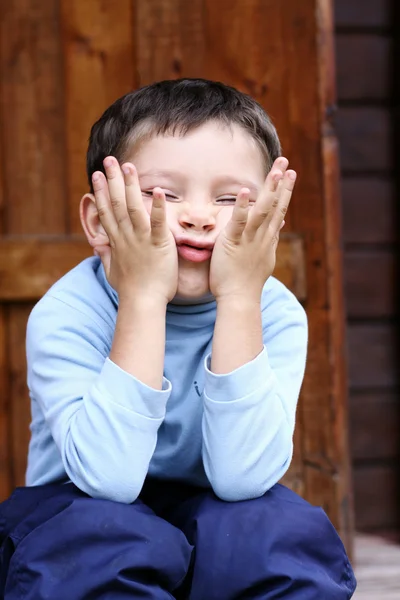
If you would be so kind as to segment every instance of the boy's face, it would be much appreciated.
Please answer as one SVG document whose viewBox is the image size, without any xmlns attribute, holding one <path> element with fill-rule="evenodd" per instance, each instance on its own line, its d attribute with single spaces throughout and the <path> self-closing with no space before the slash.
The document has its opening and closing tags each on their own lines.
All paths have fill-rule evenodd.
<svg viewBox="0 0 400 600">
<path fill-rule="evenodd" d="M 146 210 L 151 211 L 151 192 L 154 187 L 161 187 L 166 194 L 168 223 L 177 243 L 179 260 L 179 279 L 176 299 L 194 303 L 206 298 L 209 293 L 209 272 L 212 247 L 218 235 L 231 218 L 236 196 L 243 186 L 251 190 L 250 202 L 255 201 L 265 181 L 265 168 L 262 155 L 255 141 L 247 132 L 237 125 L 232 125 L 228 128 L 216 123 L 210 122 L 181 137 L 160 135 L 143 142 L 139 146 L 127 160 L 133 162 L 138 172 Z M 181 242 L 210 244 L 209 250 L 192 251 Z"/>
</svg>

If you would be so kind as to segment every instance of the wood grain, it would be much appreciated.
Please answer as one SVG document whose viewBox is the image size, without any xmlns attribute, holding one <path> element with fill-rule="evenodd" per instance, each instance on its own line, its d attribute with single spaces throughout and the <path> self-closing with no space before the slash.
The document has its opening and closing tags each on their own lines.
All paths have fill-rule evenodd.
<svg viewBox="0 0 400 600">
<path fill-rule="evenodd" d="M 370 174 L 380 172 L 389 173 L 393 166 L 390 142 L 391 128 L 390 114 L 389 109 L 374 107 L 341 107 L 337 115 L 337 130 L 341 145 L 341 166 L 344 174 L 358 172 Z"/>
<path fill-rule="evenodd" d="M 353 470 L 354 484 L 355 508 L 357 516 L 357 525 L 360 531 L 367 531 L 375 529 L 396 529 L 400 527 L 399 511 L 398 513 L 399 491 L 398 482 L 399 478 L 399 474 L 398 462 L 391 465 L 358 467 Z"/>
<path fill-rule="evenodd" d="M 344 177 L 341 184 L 343 219 L 343 231 L 345 244 L 393 244 L 398 238 L 396 198 L 396 190 L 394 180 L 388 177 Z"/>
<path fill-rule="evenodd" d="M 27 321 L 32 305 L 19 304 L 10 308 L 9 348 L 10 396 L 13 400 L 10 404 L 11 437 L 13 458 L 12 467 L 12 479 L 13 487 L 24 485 L 28 446 L 30 438 L 29 424 L 31 419 L 30 402 L 26 380 L 25 339 Z"/>
<path fill-rule="evenodd" d="M 18 234 L 45 233 L 49 230 L 54 234 L 65 232 L 66 185 L 63 108 L 64 104 L 64 92 L 61 47 L 59 39 L 59 21 L 58 0 L 20 0 L 3 6 L 0 27 L 0 67 L 2 75 L 1 100 L 3 115 L 1 123 L 2 138 L 5 149 L 2 156 L 7 204 L 7 209 L 4 214 L 6 232 Z"/>
<path fill-rule="evenodd" d="M 82 238 L 54 238 L 48 237 L 34 238 L 4 237 L 0 242 L 0 301 L 19 301 L 38 300 L 49 288 L 56 281 L 81 261 L 93 254 L 86 240 Z M 304 265 L 304 251 L 301 238 L 292 234 L 282 234 L 277 253 L 277 262 L 274 275 L 282 281 L 293 291 L 300 300 L 304 301 L 306 297 L 306 289 Z"/>
<path fill-rule="evenodd" d="M 348 318 L 379 319 L 393 317 L 397 314 L 397 263 L 395 251 L 375 250 L 360 250 L 346 251 L 345 257 L 344 280 Z"/>
<path fill-rule="evenodd" d="M 355 34 L 344 33 L 336 35 L 336 56 L 339 67 L 337 80 L 339 101 L 384 101 L 391 95 L 392 80 L 391 57 L 393 50 L 393 43 L 391 38 L 375 34 Z"/>
<path fill-rule="evenodd" d="M 65 65 L 65 84 L 67 91 L 65 112 L 67 148 L 67 176 L 69 232 L 76 234 L 81 233 L 78 209 L 80 198 L 89 190 L 86 175 L 86 157 L 87 145 L 91 127 L 109 105 L 119 97 L 135 88 L 133 33 L 132 34 L 133 11 L 131 0 L 120 0 L 117 7 L 112 3 L 101 0 L 61 0 L 63 41 L 63 49 Z"/>
<path fill-rule="evenodd" d="M 193 0 L 189 3 L 184 0 L 153 0 L 149 2 L 142 1 L 135 2 L 135 15 L 134 24 L 135 28 L 136 54 L 138 85 L 143 86 L 164 79 L 175 79 L 181 77 L 204 77 L 206 66 L 206 31 L 204 19 L 206 13 L 204 0 Z"/>
<path fill-rule="evenodd" d="M 390 0 L 363 0 L 362 9 L 357 1 L 341 0 L 335 0 L 335 21 L 337 26 L 341 28 L 367 28 L 371 27 L 376 28 L 390 28 L 392 25 L 392 5 Z"/>
<path fill-rule="evenodd" d="M 357 534 L 355 541 L 355 572 L 358 584 L 353 600 L 397 600 L 400 596 L 400 574 L 398 566 L 400 563 L 400 544 L 387 540 L 377 534 L 373 535 Z"/>
<path fill-rule="evenodd" d="M 359 389 L 390 388 L 398 386 L 399 382 L 397 351 L 397 333 L 394 327 L 389 323 L 354 323 L 350 323 L 348 327 L 349 368 L 350 382 L 351 387 Z"/>
<path fill-rule="evenodd" d="M 12 487 L 11 472 L 12 462 L 9 449 L 10 437 L 10 387 L 9 366 L 7 348 L 7 321 L 8 315 L 5 307 L 1 307 L 0 312 L 0 387 L 1 391 L 0 396 L 0 502 L 6 499 L 11 492 Z"/>
<path fill-rule="evenodd" d="M 379 460 L 400 459 L 400 441 L 398 433 L 400 425 L 400 404 L 397 391 L 393 390 L 380 390 L 372 391 L 368 390 L 363 392 L 353 392 L 350 397 L 350 411 L 349 415 L 350 425 L 350 437 L 352 457 L 354 461 L 370 462 Z"/>
</svg>

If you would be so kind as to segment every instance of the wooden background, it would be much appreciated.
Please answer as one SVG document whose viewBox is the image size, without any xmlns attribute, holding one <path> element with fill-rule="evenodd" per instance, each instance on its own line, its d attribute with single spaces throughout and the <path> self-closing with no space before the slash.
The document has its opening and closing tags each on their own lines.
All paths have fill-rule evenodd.
<svg viewBox="0 0 400 600">
<path fill-rule="evenodd" d="M 300 174 L 296 192 L 287 220 L 287 230 L 296 233 L 295 244 L 302 240 L 305 250 L 306 293 L 305 304 L 309 319 L 309 359 L 298 414 L 295 457 L 286 482 L 314 503 L 323 506 L 348 543 L 351 530 L 351 496 L 349 492 L 345 355 L 338 189 L 337 145 L 332 123 L 335 95 L 333 60 L 333 24 L 330 0 L 185 0 L 120 0 L 117 6 L 104 0 L 1 0 L 0 45 L 0 193 L 0 260 L 0 382 L 0 497 L 5 497 L 14 486 L 24 482 L 29 417 L 24 344 L 26 320 L 33 303 L 58 272 L 80 255 L 78 202 L 87 188 L 84 165 L 89 127 L 115 98 L 134 88 L 159 79 L 186 76 L 198 76 L 222 80 L 251 94 L 265 106 L 277 124 L 286 154 Z M 290 235 L 283 244 L 292 249 Z"/>
<path fill-rule="evenodd" d="M 357 529 L 379 531 L 400 529 L 400 415 L 397 288 L 398 274 L 398 180 L 395 157 L 400 133 L 396 120 L 399 72 L 395 50 L 400 29 L 399 10 L 395 3 L 385 0 L 336 0 L 336 39 L 339 110 L 336 118 L 341 150 L 343 217 L 345 249 L 345 286 L 348 326 L 350 391 L 350 432 Z"/>
</svg>

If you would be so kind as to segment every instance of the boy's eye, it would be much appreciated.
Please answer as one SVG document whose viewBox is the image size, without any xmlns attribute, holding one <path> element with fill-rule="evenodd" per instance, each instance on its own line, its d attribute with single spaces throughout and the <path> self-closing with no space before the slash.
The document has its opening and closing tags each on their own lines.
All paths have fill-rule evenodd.
<svg viewBox="0 0 400 600">
<path fill-rule="evenodd" d="M 175 201 L 180 200 L 176 196 L 172 194 L 167 192 L 164 190 L 165 195 L 166 199 L 171 201 Z M 152 197 L 153 193 L 153 190 L 142 190 L 142 194 L 146 196 L 147 197 Z"/>
<path fill-rule="evenodd" d="M 216 199 L 216 203 L 219 204 L 226 205 L 230 205 L 235 204 L 236 200 L 236 196 L 232 195 L 233 196 L 226 196 L 220 197 Z M 249 199 L 249 205 L 253 205 L 256 201 L 253 199 Z"/>
<path fill-rule="evenodd" d="M 216 202 L 219 204 L 234 204 L 236 201 L 236 196 L 223 196 L 225 197 L 220 197 L 216 199 Z"/>
</svg>

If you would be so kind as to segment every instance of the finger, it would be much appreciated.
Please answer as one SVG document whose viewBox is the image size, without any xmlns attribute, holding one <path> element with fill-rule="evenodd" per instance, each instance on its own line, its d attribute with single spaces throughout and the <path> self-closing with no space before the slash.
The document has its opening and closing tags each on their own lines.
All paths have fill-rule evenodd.
<svg viewBox="0 0 400 600">
<path fill-rule="evenodd" d="M 101 171 L 96 171 L 92 176 L 92 180 L 95 202 L 100 222 L 109 238 L 115 238 L 118 228 L 116 220 L 111 206 L 107 181 L 104 175 Z"/>
<path fill-rule="evenodd" d="M 123 174 L 125 187 L 126 209 L 131 222 L 135 230 L 147 230 L 149 222 L 148 214 L 145 208 L 143 201 L 142 194 L 136 169 L 132 163 L 124 163 L 121 168 Z"/>
<path fill-rule="evenodd" d="M 275 210 L 270 219 L 269 226 L 273 232 L 279 232 L 280 230 L 289 206 L 291 199 L 297 176 L 296 172 L 292 170 L 288 170 L 285 175 L 281 183 L 278 203 Z"/>
<path fill-rule="evenodd" d="M 244 230 L 248 221 L 249 205 L 250 191 L 247 187 L 240 190 L 240 191 L 236 199 L 231 218 L 226 227 L 226 234 L 228 238 L 236 244 L 240 242 Z"/>
<path fill-rule="evenodd" d="M 253 208 L 249 219 L 248 230 L 250 235 L 254 235 L 264 222 L 269 222 L 272 214 L 279 202 L 279 183 L 283 177 L 283 172 L 275 167 L 271 171 L 268 175 L 262 190 Z"/>
<path fill-rule="evenodd" d="M 166 208 L 166 200 L 164 191 L 160 188 L 153 188 L 153 199 L 150 216 L 151 232 L 152 237 L 156 242 L 165 239 L 165 235 L 167 231 Z"/>
<path fill-rule="evenodd" d="M 118 224 L 122 226 L 127 224 L 129 220 L 126 203 L 124 179 L 118 162 L 115 157 L 109 156 L 104 159 L 103 163 L 107 179 L 111 206 Z"/>
</svg>

